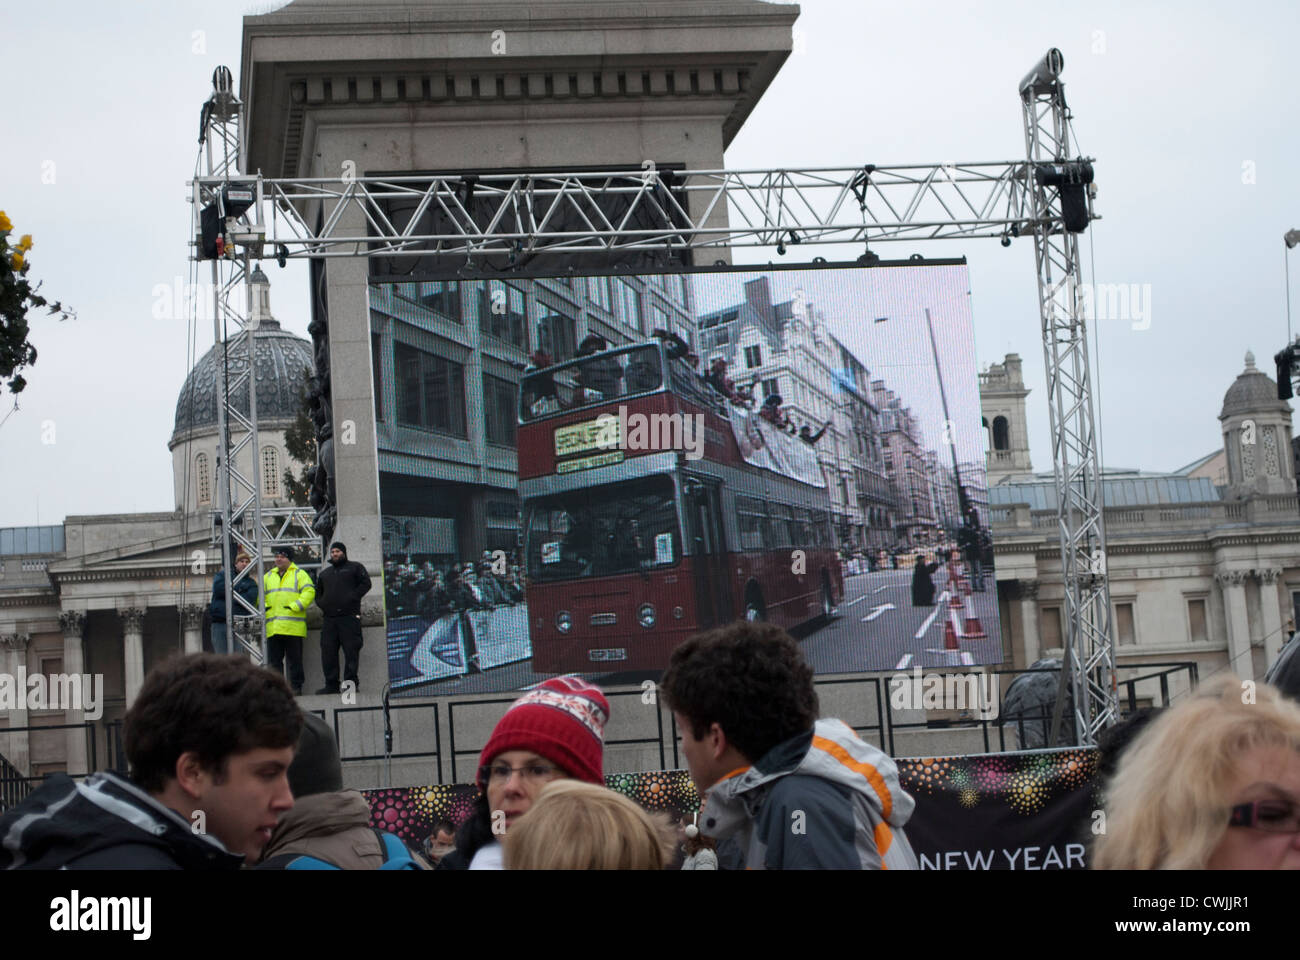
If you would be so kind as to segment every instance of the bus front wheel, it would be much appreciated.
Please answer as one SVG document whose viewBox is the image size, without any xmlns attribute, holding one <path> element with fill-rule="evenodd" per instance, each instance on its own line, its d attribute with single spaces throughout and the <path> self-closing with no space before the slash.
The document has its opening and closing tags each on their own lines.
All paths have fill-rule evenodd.
<svg viewBox="0 0 1300 960">
<path fill-rule="evenodd" d="M 745 619 L 749 622 L 760 622 L 766 620 L 766 615 L 761 596 L 755 591 L 751 591 L 747 597 L 745 608 Z"/>
</svg>

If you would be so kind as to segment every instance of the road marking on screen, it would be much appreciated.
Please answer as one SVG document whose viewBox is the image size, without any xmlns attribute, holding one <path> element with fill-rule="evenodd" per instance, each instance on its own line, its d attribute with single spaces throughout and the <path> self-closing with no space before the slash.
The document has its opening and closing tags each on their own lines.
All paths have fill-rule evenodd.
<svg viewBox="0 0 1300 960">
<path fill-rule="evenodd" d="M 907 669 L 910 665 L 914 657 L 914 654 L 908 653 L 903 656 L 895 667 L 895 671 L 902 671 Z"/>
<path fill-rule="evenodd" d="M 851 606 L 864 600 L 868 598 L 865 594 L 847 602 L 846 606 Z"/>
<path fill-rule="evenodd" d="M 946 589 L 937 599 L 935 608 L 914 636 L 914 639 L 919 640 L 924 636 L 934 622 L 937 616 L 948 596 Z"/>
<path fill-rule="evenodd" d="M 895 605 L 891 603 L 885 603 L 874 608 L 872 612 L 862 618 L 862 622 L 868 622 L 873 620 L 889 610 L 895 609 Z"/>
<path fill-rule="evenodd" d="M 890 588 L 891 585 L 883 585 L 877 588 L 872 592 L 878 593 Z M 892 586 L 897 586 L 896 584 Z"/>
</svg>

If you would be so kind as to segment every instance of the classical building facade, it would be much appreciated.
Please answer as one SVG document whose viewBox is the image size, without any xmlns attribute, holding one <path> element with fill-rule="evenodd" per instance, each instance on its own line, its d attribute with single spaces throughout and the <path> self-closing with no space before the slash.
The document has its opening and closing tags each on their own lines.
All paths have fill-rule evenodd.
<svg viewBox="0 0 1300 960">
<path fill-rule="evenodd" d="M 1260 678 L 1293 631 L 1300 604 L 1300 524 L 1293 459 L 1289 455 L 1292 428 L 1289 405 L 1276 397 L 1276 386 L 1247 353 L 1243 371 L 1228 388 L 1219 417 L 1222 448 L 1170 474 L 1112 468 L 1104 471 L 1105 524 L 1113 638 L 1120 679 L 1159 672 L 1153 664 L 1188 661 L 1196 663 L 1200 678 L 1228 670 L 1246 678 Z M 981 396 L 985 419 L 991 424 L 1006 420 L 1006 434 L 994 425 L 994 440 L 1005 435 L 1007 443 L 989 446 L 989 492 L 1007 665 L 1023 666 L 1062 649 L 1063 604 L 1054 484 L 1050 473 L 1033 473 L 1029 467 L 1027 442 L 1021 442 L 1025 413 L 1018 358 L 1013 353 L 983 376 Z M 1170 697 L 1186 689 L 1186 673 L 1171 677 Z M 1160 700 L 1158 680 L 1142 684 L 1145 699 Z M 1226 465 L 1222 476 L 1212 464 L 1220 459 Z"/>
</svg>

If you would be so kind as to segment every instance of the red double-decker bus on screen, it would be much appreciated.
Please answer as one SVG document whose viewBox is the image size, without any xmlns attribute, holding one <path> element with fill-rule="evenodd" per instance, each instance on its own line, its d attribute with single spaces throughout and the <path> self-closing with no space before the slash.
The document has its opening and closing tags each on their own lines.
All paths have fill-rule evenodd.
<svg viewBox="0 0 1300 960">
<path fill-rule="evenodd" d="M 843 580 L 833 534 L 826 481 L 811 446 L 762 419 L 757 411 L 717 394 L 694 368 L 682 341 L 670 335 L 525 372 L 521 382 L 518 452 L 529 626 L 535 671 L 662 670 L 674 648 L 692 633 L 741 618 L 770 621 L 788 627 L 831 615 L 843 596 Z"/>
</svg>

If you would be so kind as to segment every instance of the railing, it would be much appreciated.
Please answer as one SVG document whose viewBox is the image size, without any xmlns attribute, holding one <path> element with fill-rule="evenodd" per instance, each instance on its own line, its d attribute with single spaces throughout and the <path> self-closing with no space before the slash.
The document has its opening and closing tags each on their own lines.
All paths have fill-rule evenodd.
<svg viewBox="0 0 1300 960">
<path fill-rule="evenodd" d="M 1005 694 L 1000 681 L 980 688 L 997 691 L 997 708 L 994 716 L 953 721 L 945 720 L 896 723 L 893 718 L 892 703 L 887 699 L 890 726 L 887 749 L 891 756 L 895 754 L 894 731 L 928 729 L 981 729 L 984 753 L 1024 749 L 1027 739 L 1035 742 L 1029 746 L 1044 746 L 1049 738 L 1052 715 L 1052 704 L 1038 710 L 1021 711 L 1008 718 L 1004 709 Z M 1119 686 L 1127 690 L 1126 700 L 1130 711 L 1137 709 L 1136 684 L 1155 679 L 1159 680 L 1162 705 L 1169 702 L 1169 677 L 1182 672 L 1187 672 L 1189 687 L 1195 687 L 1199 676 L 1196 662 L 1141 664 L 1140 667 L 1165 667 L 1162 671 L 1119 681 Z M 986 674 L 996 678 L 1034 673 L 1047 673 L 1059 678 L 1059 670 L 1047 668 L 985 670 Z M 1068 744 L 1075 742 L 1072 712 L 1066 710 L 1062 719 L 1062 736 Z M 1012 728 L 1017 734 L 1014 745 L 1007 747 L 1007 727 Z M 992 712 L 980 709 L 982 705 L 974 704 L 969 708 L 975 712 Z M 992 747 L 995 738 L 997 743 L 996 751 Z"/>
<path fill-rule="evenodd" d="M 1107 507 L 1103 519 L 1108 530 L 1117 531 L 1125 529 L 1178 526 L 1200 528 L 1238 522 L 1283 522 L 1290 517 L 1300 521 L 1300 502 L 1293 494 L 1263 496 L 1239 502 L 1210 502 L 1183 504 L 1166 504 L 1132 507 Z M 1058 520 L 1055 510 L 1030 510 L 1027 504 L 1005 504 L 992 507 L 990 511 L 993 523 L 999 526 L 1029 526 L 1036 530 L 1054 529 Z"/>
<path fill-rule="evenodd" d="M 0 756 L 0 798 L 0 811 L 21 802 L 44 781 L 45 776 L 29 776 L 24 774 L 6 758 Z M 98 769 L 95 730 L 97 721 L 85 721 L 72 724 L 56 724 L 0 728 L 0 735 L 8 735 L 26 733 L 30 736 L 30 732 L 43 732 L 73 729 L 81 729 L 85 731 L 87 752 L 87 772 L 92 773 Z M 74 778 L 83 777 L 88 774 L 73 774 Z"/>
<path fill-rule="evenodd" d="M 891 756 L 896 754 L 896 733 L 914 730 L 980 730 L 984 753 L 1023 749 L 1028 740 L 1045 744 L 1051 720 L 1051 705 L 1007 716 L 1002 679 L 1039 671 L 1058 676 L 1057 670 L 1042 668 L 1035 670 L 996 669 L 982 671 L 992 679 L 977 682 L 996 697 L 997 711 L 990 717 L 931 718 L 906 723 L 895 719 L 889 677 L 816 679 L 815 686 L 823 694 L 836 687 L 859 685 L 852 702 L 864 706 L 865 716 L 851 716 L 852 708 L 836 708 L 833 713 L 866 739 L 876 739 Z M 480 754 L 483 740 L 492 727 L 480 717 L 466 722 L 466 711 L 491 707 L 497 718 L 516 697 L 507 695 L 495 698 L 446 702 L 450 767 L 445 776 L 439 703 L 398 703 L 389 705 L 390 717 L 412 716 L 409 711 L 420 711 L 423 730 L 413 736 L 427 736 L 428 724 L 432 723 L 432 749 L 382 753 L 371 747 L 351 754 L 341 747 L 356 740 L 347 729 L 347 716 L 383 714 L 383 705 L 335 708 L 333 724 L 342 763 L 432 758 L 438 784 L 472 780 L 474 771 L 463 768 L 462 757 Z M 1196 662 L 1142 664 L 1120 669 L 1141 669 L 1149 672 L 1118 681 L 1122 701 L 1130 712 L 1138 707 L 1138 684 L 1157 682 L 1161 704 L 1171 699 L 1171 678 L 1185 674 L 1187 689 L 1195 688 L 1199 678 Z M 659 769 L 677 769 L 683 765 L 674 717 L 656 706 L 654 735 L 606 740 L 606 746 L 640 745 L 658 747 Z M 21 802 L 45 778 L 27 776 L 0 754 L 0 811 Z M 126 764 L 121 744 L 122 720 L 103 722 L 106 743 L 105 768 L 126 775 Z M 94 720 L 85 723 L 1 729 L 0 734 L 82 728 L 86 731 L 88 770 L 98 769 Z M 644 704 L 644 690 L 607 691 L 611 703 L 635 697 Z M 1063 714 L 1063 735 L 1073 743 L 1073 719 L 1069 711 Z M 472 747 L 464 746 L 469 726 L 477 739 Z M 401 723 L 394 723 L 394 741 L 401 745 Z M 981 704 L 971 704 L 972 713 L 981 713 Z M 981 676 L 978 669 L 963 675 Z"/>
<path fill-rule="evenodd" d="M 433 757 L 439 783 L 443 783 L 441 733 L 439 721 L 439 704 L 417 703 L 387 705 L 391 720 L 391 713 L 406 710 L 420 710 L 424 716 L 431 716 L 434 733 L 433 750 L 385 753 L 369 753 L 347 754 L 343 752 L 344 737 L 340 731 L 340 716 L 361 714 L 384 714 L 385 705 L 344 707 L 335 708 L 333 723 L 335 739 L 340 748 L 340 758 L 342 762 L 355 761 L 398 760 Z M 384 732 L 380 735 L 386 738 L 388 726 L 385 720 Z M 393 733 L 394 743 L 398 739 L 395 727 Z"/>
<path fill-rule="evenodd" d="M 457 748 L 457 710 L 463 711 L 468 708 L 492 705 L 508 705 L 514 702 L 515 696 L 499 698 L 447 703 L 450 747 L 450 770 L 452 783 L 462 782 L 458 779 L 458 758 L 467 755 L 478 756 L 487 742 L 472 748 Z M 657 745 L 659 754 L 659 769 L 666 769 L 666 746 L 664 736 L 663 711 L 656 709 L 656 737 L 635 737 L 619 739 L 608 739 L 604 741 L 606 747 L 624 745 Z M 626 691 L 605 691 L 613 713 L 616 698 L 636 697 L 640 701 L 644 694 L 642 690 Z M 675 725 L 671 736 L 674 759 L 674 769 L 677 763 Z M 439 783 L 443 783 L 439 764 Z M 478 729 L 484 729 L 479 724 Z"/>
</svg>

